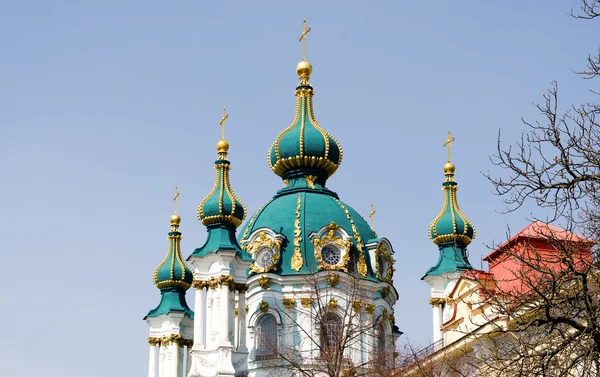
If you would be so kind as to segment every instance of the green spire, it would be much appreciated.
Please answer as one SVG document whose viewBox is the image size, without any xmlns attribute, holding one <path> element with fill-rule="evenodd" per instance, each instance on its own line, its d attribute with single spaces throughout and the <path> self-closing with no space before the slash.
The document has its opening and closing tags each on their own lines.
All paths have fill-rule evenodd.
<svg viewBox="0 0 600 377">
<path fill-rule="evenodd" d="M 167 255 L 161 264 L 158 266 L 153 275 L 153 282 L 161 291 L 161 301 L 158 307 L 150 311 L 146 317 L 156 317 L 162 314 L 167 314 L 171 312 L 183 312 L 193 318 L 193 312 L 188 306 L 185 299 L 185 291 L 190 288 L 193 278 L 193 273 L 182 258 L 180 246 L 181 234 L 178 229 L 181 219 L 179 215 L 176 213 L 171 216 L 171 230 L 168 235 L 169 243 L 169 249 Z"/>
<path fill-rule="evenodd" d="M 268 155 L 269 166 L 276 174 L 286 180 L 308 176 L 315 177 L 314 181 L 323 187 L 327 178 L 334 174 L 341 163 L 343 154 L 341 146 L 333 136 L 319 126 L 314 117 L 312 99 L 314 92 L 309 80 L 313 65 L 304 60 L 297 65 L 297 70 L 300 80 L 295 92 L 296 100 L 296 110 L 293 124 L 281 132 L 270 148 Z"/>
</svg>

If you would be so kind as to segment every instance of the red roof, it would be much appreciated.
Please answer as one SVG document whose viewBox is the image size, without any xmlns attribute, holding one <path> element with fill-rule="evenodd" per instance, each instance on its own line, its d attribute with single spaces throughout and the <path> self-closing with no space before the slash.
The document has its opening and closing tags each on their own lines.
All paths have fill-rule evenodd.
<svg viewBox="0 0 600 377">
<path fill-rule="evenodd" d="M 551 238 L 553 239 L 571 242 L 580 242 L 592 245 L 594 242 L 590 240 L 555 226 L 538 221 L 537 221 L 530 224 L 482 259 L 488 263 L 489 262 L 500 255 L 506 247 L 521 239 L 537 239 L 542 240 Z"/>
</svg>

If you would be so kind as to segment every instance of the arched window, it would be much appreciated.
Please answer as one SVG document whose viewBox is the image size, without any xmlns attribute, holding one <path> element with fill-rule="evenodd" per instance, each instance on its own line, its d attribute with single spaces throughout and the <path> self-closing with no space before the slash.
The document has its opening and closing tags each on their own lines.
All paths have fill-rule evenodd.
<svg viewBox="0 0 600 377">
<path fill-rule="evenodd" d="M 328 349 L 334 351 L 339 343 L 343 340 L 341 339 L 342 333 L 342 325 L 341 320 L 339 316 L 333 313 L 327 313 L 322 317 L 320 325 L 321 345 L 321 351 L 327 353 Z"/>
<path fill-rule="evenodd" d="M 380 323 L 377 328 L 377 332 L 376 337 L 377 335 L 376 346 L 376 350 L 380 357 L 385 356 L 386 342 L 385 329 L 382 323 Z"/>
<path fill-rule="evenodd" d="M 275 318 L 272 314 L 263 315 L 258 322 L 256 329 L 256 360 L 264 360 L 276 357 L 277 353 L 277 323 Z"/>
</svg>

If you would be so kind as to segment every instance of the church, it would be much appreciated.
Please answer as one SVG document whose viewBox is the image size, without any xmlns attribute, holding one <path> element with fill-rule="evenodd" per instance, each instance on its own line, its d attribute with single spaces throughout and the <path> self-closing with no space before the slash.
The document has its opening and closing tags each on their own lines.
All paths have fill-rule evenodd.
<svg viewBox="0 0 600 377">
<path fill-rule="evenodd" d="M 327 181 L 341 165 L 343 154 L 340 142 L 316 122 L 313 107 L 312 65 L 306 60 L 305 51 L 296 68 L 299 81 L 295 89 L 296 104 L 292 124 L 276 136 L 268 152 L 268 166 L 281 180 L 281 186 L 273 188 L 274 195 L 263 198 L 267 202 L 248 216 L 248 211 L 230 183 L 229 143 L 225 140 L 224 127 L 227 115 L 223 108 L 222 137 L 216 145 L 215 180 L 213 190 L 198 204 L 197 217 L 208 230 L 206 242 L 188 255 L 181 250 L 180 216 L 175 212 L 172 216 L 168 252 L 153 274 L 153 282 L 160 291 L 160 303 L 144 317 L 149 326 L 149 377 L 245 376 L 298 375 L 307 370 L 316 375 L 357 375 L 370 368 L 393 368 L 395 342 L 401 333 L 395 323 L 394 308 L 398 295 L 392 281 L 394 270 L 394 250 L 389 239 L 377 234 L 364 218 L 326 186 Z M 186 292 L 191 288 L 196 298 L 193 310 L 186 301 Z M 305 24 L 300 41 L 305 42 L 309 30 Z"/>
</svg>

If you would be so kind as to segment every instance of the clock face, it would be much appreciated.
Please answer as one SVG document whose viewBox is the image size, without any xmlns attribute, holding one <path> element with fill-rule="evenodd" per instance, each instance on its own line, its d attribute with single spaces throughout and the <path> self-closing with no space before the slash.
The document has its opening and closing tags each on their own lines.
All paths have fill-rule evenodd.
<svg viewBox="0 0 600 377">
<path fill-rule="evenodd" d="M 274 253 L 273 249 L 266 247 L 261 247 L 256 254 L 256 264 L 261 268 L 266 268 L 272 264 L 273 263 L 273 259 Z"/>
<path fill-rule="evenodd" d="M 331 266 L 336 265 L 340 262 L 341 258 L 341 254 L 339 249 L 337 247 L 330 245 L 325 245 L 321 250 L 321 254 L 323 261 L 327 264 Z"/>
<path fill-rule="evenodd" d="M 387 269 L 387 264 L 385 259 L 383 255 L 381 253 L 378 257 L 378 271 L 381 276 L 385 276 Z"/>
</svg>

